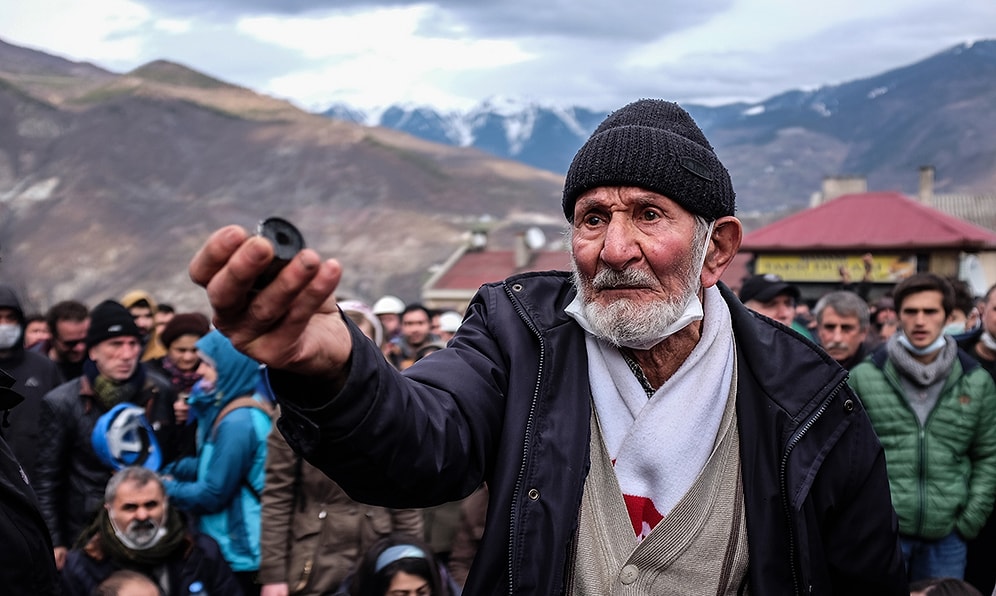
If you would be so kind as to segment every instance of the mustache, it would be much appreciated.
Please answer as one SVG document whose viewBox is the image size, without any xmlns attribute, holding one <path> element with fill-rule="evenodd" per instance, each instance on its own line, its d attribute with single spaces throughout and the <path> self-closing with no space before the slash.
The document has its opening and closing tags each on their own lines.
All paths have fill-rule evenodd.
<svg viewBox="0 0 996 596">
<path fill-rule="evenodd" d="M 138 520 L 132 521 L 128 528 L 128 532 L 145 532 L 156 529 L 156 525 L 150 518 L 145 520 Z"/>
<path fill-rule="evenodd" d="M 621 287 L 656 287 L 658 284 L 658 279 L 648 272 L 636 269 L 628 269 L 620 271 L 614 270 L 610 268 L 604 267 L 598 270 L 591 282 L 592 288 L 597 290 L 610 289 Z"/>
<path fill-rule="evenodd" d="M 831 350 L 838 349 L 845 350 L 849 348 L 848 344 L 841 342 L 832 342 L 825 345 L 825 350 Z"/>
</svg>

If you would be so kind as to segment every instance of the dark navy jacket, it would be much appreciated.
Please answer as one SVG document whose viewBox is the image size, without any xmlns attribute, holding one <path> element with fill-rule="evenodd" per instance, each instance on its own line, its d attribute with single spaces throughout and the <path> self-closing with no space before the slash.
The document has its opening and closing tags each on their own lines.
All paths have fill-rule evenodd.
<svg viewBox="0 0 996 596">
<path fill-rule="evenodd" d="M 206 594 L 239 596 L 242 592 L 233 573 L 214 540 L 208 536 L 191 530 L 185 540 L 173 557 L 165 561 L 162 568 L 168 578 L 170 595 L 185 596 L 191 593 L 190 586 L 198 582 L 202 584 Z M 147 575 L 159 586 L 157 575 L 160 569 L 146 568 L 136 565 L 125 565 L 105 555 L 95 558 L 83 550 L 78 548 L 70 551 L 61 574 L 62 596 L 89 596 L 98 585 L 116 571 L 127 568 Z"/>
<path fill-rule="evenodd" d="M 439 351 L 398 375 L 375 347 L 354 328 L 354 349 L 345 386 L 336 396 L 327 382 L 270 370 L 270 381 L 284 409 L 279 426 L 292 446 L 334 479 L 356 499 L 392 507 L 421 507 L 470 495 L 482 480 L 489 482 L 490 500 L 486 529 L 466 587 L 467 594 L 560 594 L 563 584 L 589 462 L 590 386 L 583 330 L 563 312 L 576 293 L 566 272 L 528 273 L 482 287 L 468 309 L 466 320 L 446 350 Z M 737 408 L 750 556 L 749 581 L 752 594 L 908 594 L 882 450 L 860 403 L 846 385 L 846 372 L 814 344 L 770 320 L 746 310 L 730 291 L 721 287 L 731 311 L 738 358 Z"/>
</svg>

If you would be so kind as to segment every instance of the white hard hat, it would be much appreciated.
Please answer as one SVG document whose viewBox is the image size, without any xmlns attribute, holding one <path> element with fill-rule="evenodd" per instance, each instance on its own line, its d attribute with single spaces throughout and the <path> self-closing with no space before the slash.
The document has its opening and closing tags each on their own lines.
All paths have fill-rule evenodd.
<svg viewBox="0 0 996 596">
<path fill-rule="evenodd" d="M 404 310 L 406 305 L 401 299 L 391 295 L 385 295 L 376 301 L 372 308 L 374 315 L 389 314 L 396 314 L 400 315 Z"/>
<path fill-rule="evenodd" d="M 439 320 L 440 326 L 440 330 L 446 332 L 455 333 L 460 326 L 463 318 L 457 311 L 446 311 L 441 314 Z"/>
</svg>

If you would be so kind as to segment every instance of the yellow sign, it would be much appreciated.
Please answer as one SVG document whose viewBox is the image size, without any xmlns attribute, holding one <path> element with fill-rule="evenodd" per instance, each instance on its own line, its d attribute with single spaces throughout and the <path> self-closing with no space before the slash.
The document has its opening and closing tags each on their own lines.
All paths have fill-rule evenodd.
<svg viewBox="0 0 996 596">
<path fill-rule="evenodd" d="M 762 255 L 754 259 L 754 273 L 759 274 L 777 274 L 787 281 L 796 282 L 841 282 L 840 267 L 846 267 L 852 281 L 859 282 L 865 275 L 864 261 L 862 255 L 816 255 L 802 256 L 780 255 Z M 879 283 L 895 283 L 915 273 L 918 268 L 915 255 L 879 254 L 872 257 L 871 281 Z"/>
</svg>

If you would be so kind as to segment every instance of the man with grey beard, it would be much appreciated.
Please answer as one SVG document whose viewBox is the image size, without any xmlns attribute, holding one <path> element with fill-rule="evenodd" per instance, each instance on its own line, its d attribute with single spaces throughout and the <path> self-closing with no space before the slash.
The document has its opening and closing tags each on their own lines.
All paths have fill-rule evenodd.
<svg viewBox="0 0 996 596">
<path fill-rule="evenodd" d="M 188 523 L 182 512 L 171 509 L 161 480 L 154 471 L 133 465 L 116 472 L 107 483 L 103 508 L 80 538 L 75 548 L 69 554 L 61 575 L 63 596 L 89 596 L 99 584 L 120 570 L 135 571 L 149 578 L 163 594 L 195 594 L 195 584 L 201 584 L 206 594 L 242 594 L 232 572 L 214 540 L 194 530 Z"/>
<path fill-rule="evenodd" d="M 279 428 L 290 444 L 358 500 L 390 507 L 420 507 L 463 498 L 486 481 L 490 494 L 486 527 L 465 588 L 468 594 L 908 594 L 882 449 L 859 402 L 846 385 L 846 374 L 826 354 L 766 318 L 750 313 L 719 279 L 739 249 L 742 235 L 729 174 L 690 115 L 671 102 L 641 99 L 611 114 L 577 153 L 566 176 L 562 205 L 570 230 L 573 272 L 527 273 L 481 287 L 449 346 L 399 374 L 335 307 L 333 294 L 343 270 L 338 262 L 304 249 L 266 289 L 251 294 L 252 283 L 274 256 L 271 245 L 235 226 L 217 230 L 191 261 L 191 279 L 206 288 L 218 326 L 238 348 L 268 366 L 268 380 L 283 408 Z"/>
</svg>

